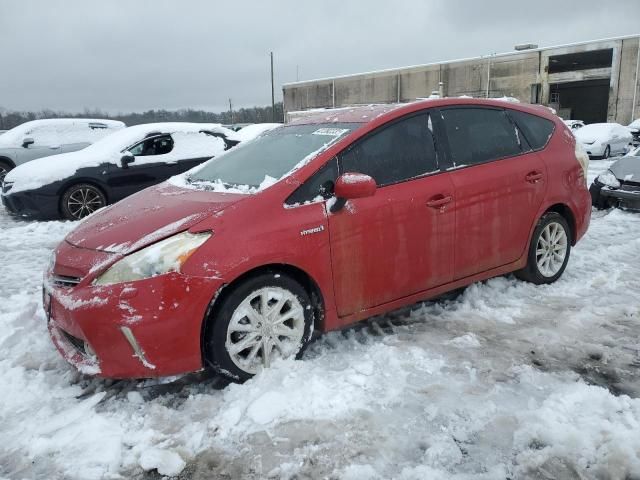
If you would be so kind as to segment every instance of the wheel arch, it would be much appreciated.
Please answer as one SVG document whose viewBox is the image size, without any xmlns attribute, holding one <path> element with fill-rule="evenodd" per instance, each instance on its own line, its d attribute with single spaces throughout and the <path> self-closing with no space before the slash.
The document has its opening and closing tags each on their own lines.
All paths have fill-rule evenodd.
<svg viewBox="0 0 640 480">
<path fill-rule="evenodd" d="M 12 169 L 16 167 L 16 165 L 14 161 L 10 158 L 5 156 L 0 156 L 0 163 L 4 163 L 11 167 Z"/>
<path fill-rule="evenodd" d="M 546 209 L 543 215 L 550 212 L 554 212 L 559 214 L 566 220 L 568 224 L 570 229 L 571 239 L 571 245 L 575 247 L 576 241 L 576 232 L 577 228 L 575 216 L 573 212 L 569 206 L 565 204 L 561 203 L 557 203 L 552 205 Z"/>
<path fill-rule="evenodd" d="M 204 366 L 206 365 L 205 346 L 205 341 L 207 333 L 207 329 L 214 324 L 217 311 L 219 307 L 227 296 L 232 292 L 235 287 L 248 279 L 263 274 L 283 274 L 292 278 L 296 281 L 305 289 L 309 296 L 314 307 L 314 330 L 323 330 L 323 326 L 325 318 L 325 306 L 324 297 L 318 284 L 312 276 L 302 269 L 291 264 L 279 263 L 271 263 L 252 268 L 239 275 L 231 281 L 225 284 L 217 290 L 208 307 L 202 322 L 200 339 L 202 360 Z"/>
</svg>

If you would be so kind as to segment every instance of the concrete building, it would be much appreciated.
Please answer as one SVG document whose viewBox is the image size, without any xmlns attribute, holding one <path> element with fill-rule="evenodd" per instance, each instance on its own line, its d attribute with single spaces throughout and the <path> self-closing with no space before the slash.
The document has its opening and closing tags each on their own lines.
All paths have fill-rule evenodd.
<svg viewBox="0 0 640 480">
<path fill-rule="evenodd" d="M 560 116 L 566 119 L 580 119 L 589 123 L 610 121 L 626 125 L 640 116 L 640 95 L 638 78 L 640 63 L 640 34 L 551 47 L 524 46 L 525 50 L 465 59 L 284 84 L 283 89 L 284 112 L 374 103 L 407 102 L 426 97 L 436 91 L 446 96 L 501 97 L 505 96 L 514 97 L 523 102 L 544 104 L 555 108 Z"/>
</svg>

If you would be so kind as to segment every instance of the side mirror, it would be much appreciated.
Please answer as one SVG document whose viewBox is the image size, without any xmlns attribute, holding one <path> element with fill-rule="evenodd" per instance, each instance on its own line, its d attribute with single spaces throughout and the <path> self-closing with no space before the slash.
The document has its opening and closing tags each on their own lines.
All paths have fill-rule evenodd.
<svg viewBox="0 0 640 480">
<path fill-rule="evenodd" d="M 120 161 L 121 165 L 122 168 L 125 169 L 129 168 L 129 164 L 133 163 L 135 161 L 135 157 L 130 154 L 126 154 L 122 156 Z"/>
<path fill-rule="evenodd" d="M 29 137 L 27 137 L 23 139 L 22 147 L 24 148 L 28 148 L 31 145 L 35 143 L 33 138 Z"/>
<path fill-rule="evenodd" d="M 347 200 L 352 199 L 368 197 L 373 196 L 377 189 L 375 180 L 371 177 L 367 175 L 359 173 L 349 173 L 342 174 L 336 181 L 334 192 L 335 192 L 336 200 L 330 208 L 331 213 L 335 213 L 343 208 Z"/>
</svg>

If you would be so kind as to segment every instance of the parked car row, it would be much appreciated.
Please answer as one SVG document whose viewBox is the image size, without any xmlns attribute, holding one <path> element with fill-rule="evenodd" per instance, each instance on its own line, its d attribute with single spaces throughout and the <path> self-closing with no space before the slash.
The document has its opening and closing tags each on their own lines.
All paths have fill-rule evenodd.
<svg viewBox="0 0 640 480">
<path fill-rule="evenodd" d="M 234 380 L 242 382 L 280 358 L 299 357 L 315 332 L 326 332 L 491 277 L 513 272 L 521 279 L 538 284 L 552 284 L 565 272 L 572 246 L 582 238 L 590 221 L 591 201 L 586 184 L 588 159 L 567 127 L 546 108 L 491 100 L 438 99 L 399 105 L 370 106 L 311 113 L 223 153 L 216 158 L 103 209 L 83 221 L 57 247 L 44 280 L 44 305 L 52 340 L 66 360 L 85 373 L 114 378 L 160 377 L 212 368 Z M 116 143 L 126 130 L 94 146 L 95 158 L 93 176 L 116 174 L 143 160 L 147 142 L 162 150 L 174 132 L 165 129 L 148 137 Z"/>
</svg>

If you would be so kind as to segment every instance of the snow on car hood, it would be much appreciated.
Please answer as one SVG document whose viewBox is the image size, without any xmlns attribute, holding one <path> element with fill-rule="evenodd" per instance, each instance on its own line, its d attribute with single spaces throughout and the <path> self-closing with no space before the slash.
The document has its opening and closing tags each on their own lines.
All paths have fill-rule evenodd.
<svg viewBox="0 0 640 480">
<path fill-rule="evenodd" d="M 76 228 L 67 235 L 66 241 L 77 247 L 122 254 L 126 254 L 167 237 L 190 228 L 209 216 L 241 200 L 243 196 L 232 194 L 187 190 L 164 183 L 137 193 L 84 219 Z"/>
<path fill-rule="evenodd" d="M 79 151 L 50 156 L 28 162 L 10 171 L 5 178 L 6 182 L 13 183 L 12 193 L 39 188 L 45 185 L 68 178 L 81 168 L 94 167 L 108 163 L 118 165 L 125 149 L 142 140 L 151 132 L 171 133 L 174 140 L 174 149 L 167 154 L 145 157 L 136 157 L 135 165 L 151 162 L 173 162 L 183 159 L 216 156 L 224 152 L 224 141 L 219 138 L 201 133 L 200 130 L 216 131 L 231 136 L 233 132 L 217 124 L 182 123 L 181 122 L 138 125 L 120 130 Z"/>
<path fill-rule="evenodd" d="M 611 165 L 610 169 L 614 174 L 618 180 L 623 181 L 640 182 L 640 157 L 631 156 L 627 156 L 618 160 Z"/>
</svg>

